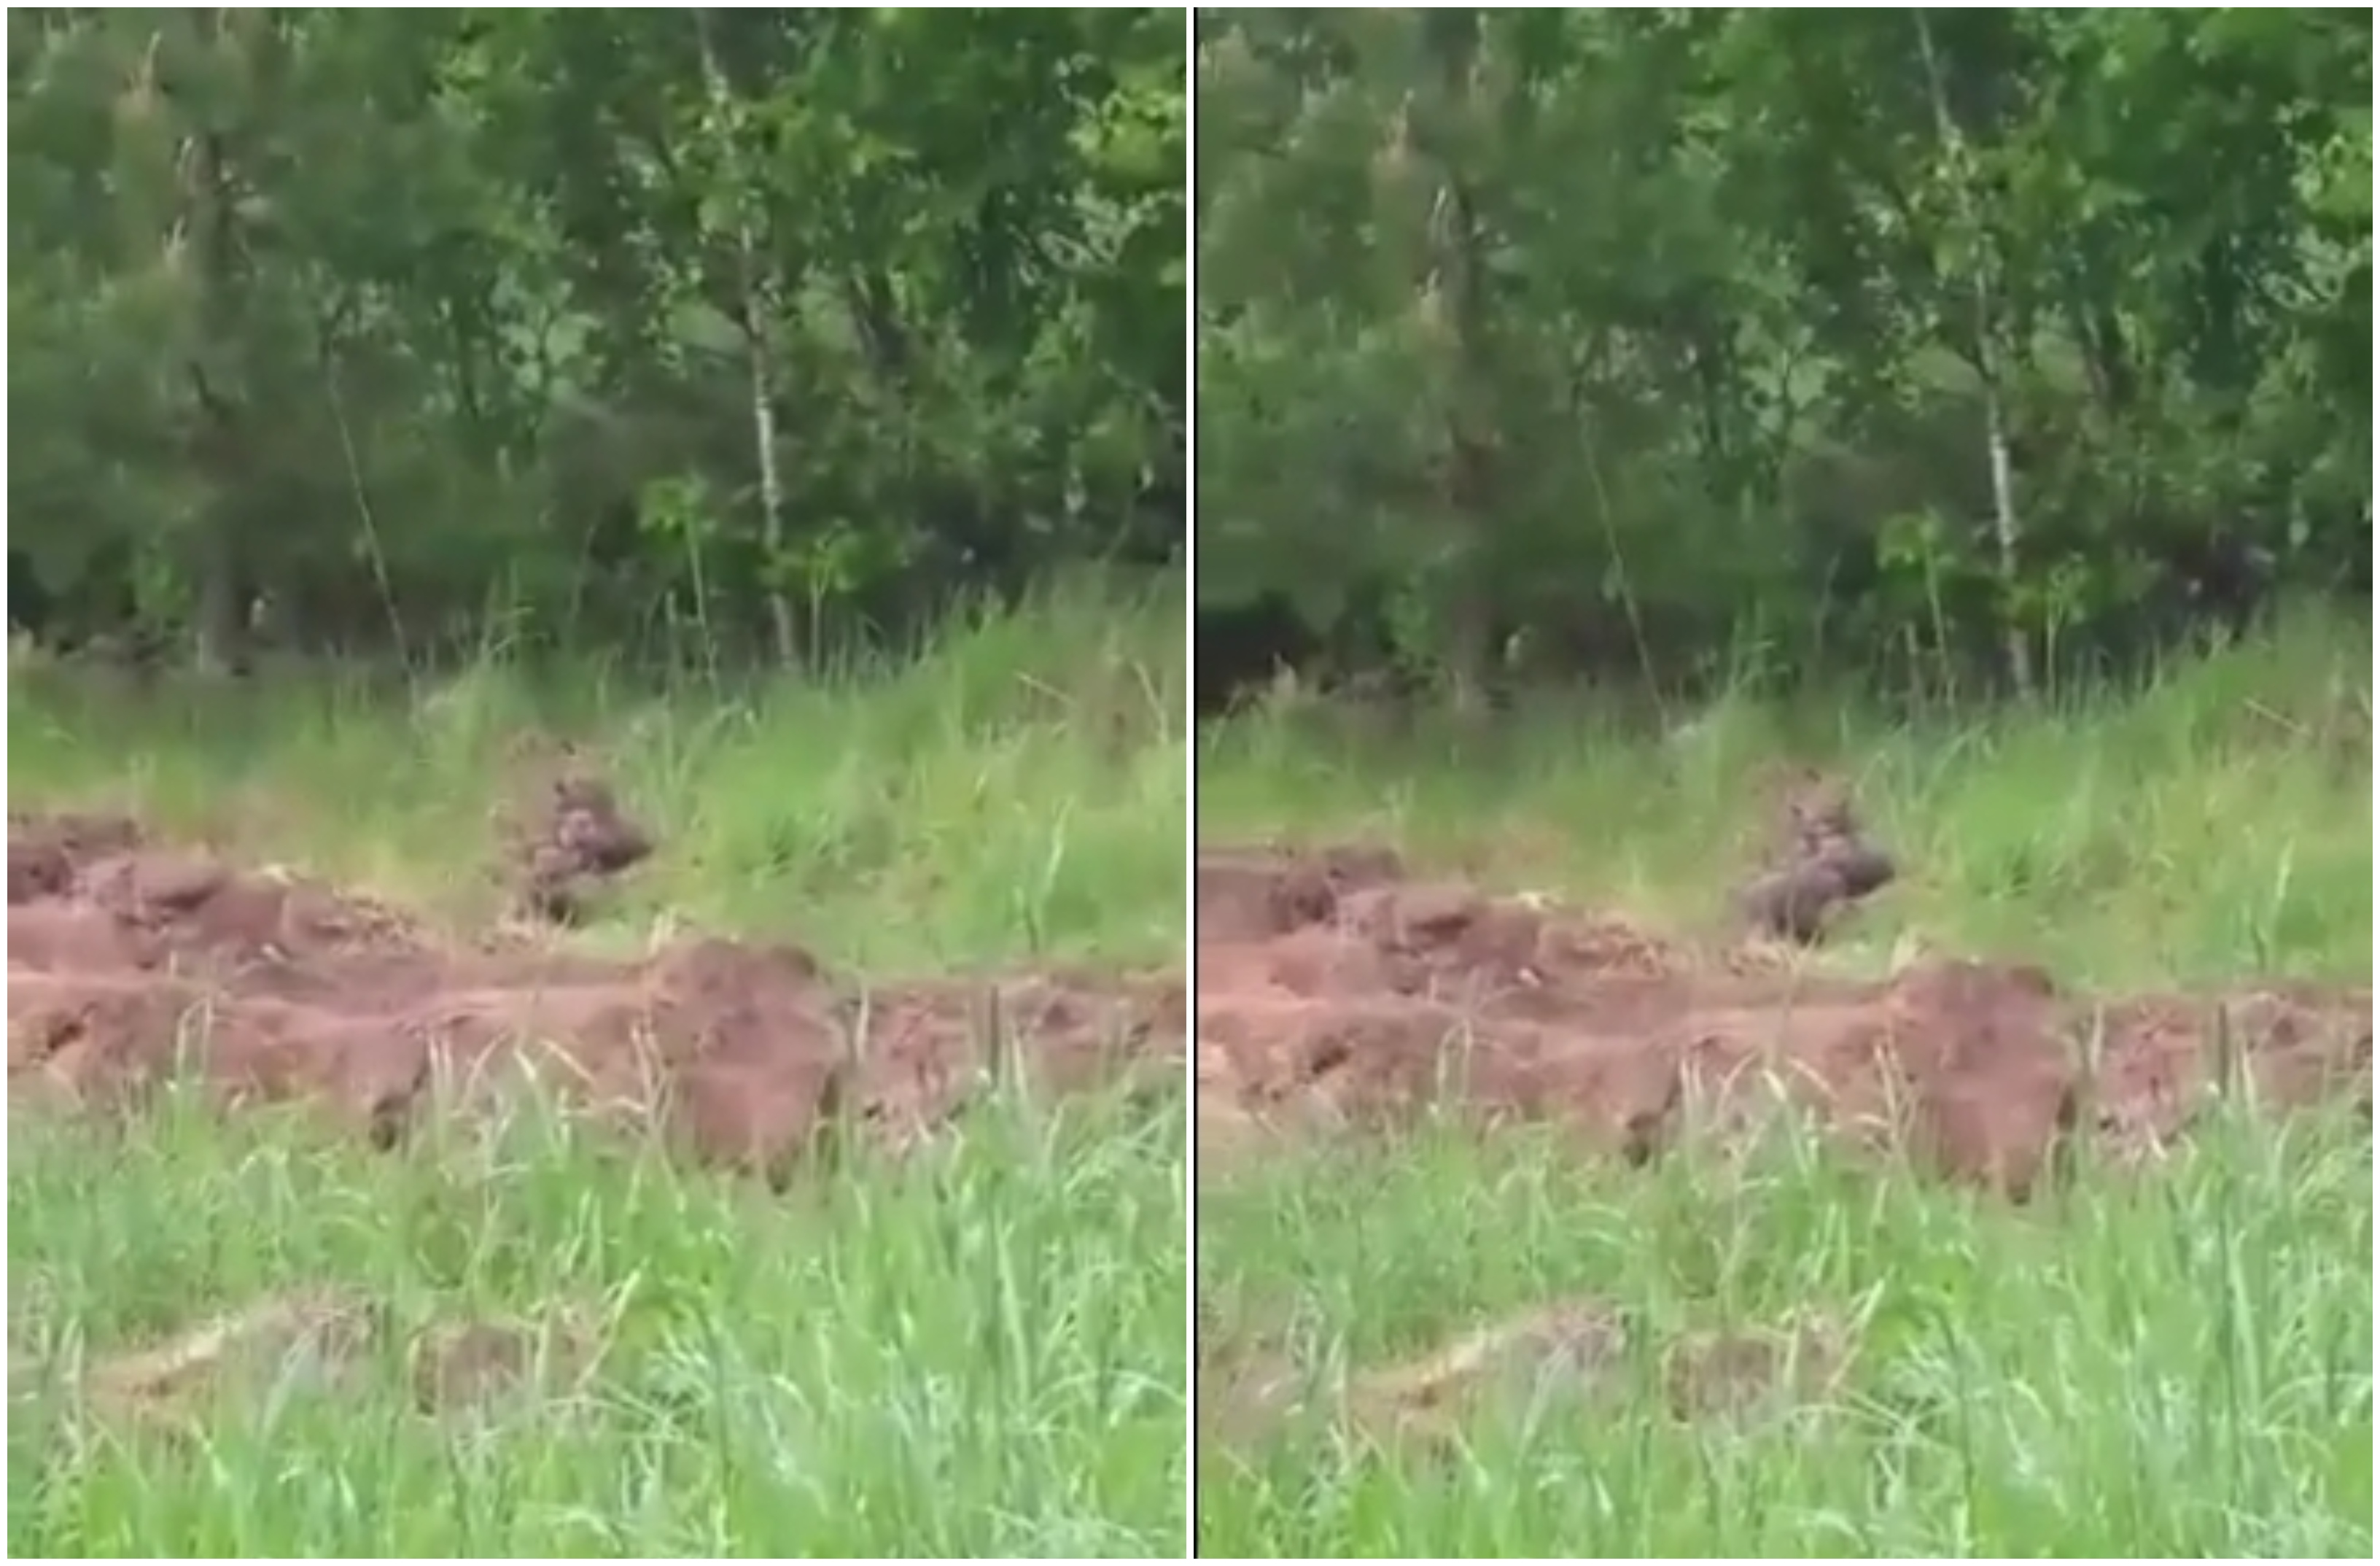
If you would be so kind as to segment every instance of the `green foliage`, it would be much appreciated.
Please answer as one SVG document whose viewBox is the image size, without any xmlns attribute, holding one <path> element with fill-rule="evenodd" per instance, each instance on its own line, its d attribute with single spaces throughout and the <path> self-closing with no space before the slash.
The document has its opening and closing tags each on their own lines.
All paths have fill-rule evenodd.
<svg viewBox="0 0 2380 1566">
<path fill-rule="evenodd" d="M 1317 630 L 1394 599 L 1424 654 L 1475 674 L 1514 644 L 1553 666 L 1726 676 L 1913 660 L 1929 679 L 2011 667 L 2010 636 L 2053 660 L 2135 655 L 2295 586 L 2368 597 L 2370 545 L 2371 25 L 2365 12 L 2091 9 L 1823 14 L 1769 10 L 1230 11 L 1198 23 L 1198 395 L 1201 601 L 1215 606 L 1287 593 Z M 1997 422 L 2012 472 L 2006 520 L 1991 477 Z"/>
<path fill-rule="evenodd" d="M 1184 1106 L 1105 1092 L 1055 1102 L 1002 1095 L 905 1159 L 858 1158 L 772 1193 L 521 1096 L 511 1113 L 428 1113 L 402 1156 L 334 1137 L 304 1114 L 220 1114 L 192 1093 L 164 1089 L 128 1122 L 33 1113 L 12 1126 L 7 1203 L 11 1363 L 9 1548 L 18 1555 L 268 1558 L 1176 1558 L 1184 1534 L 1188 1177 Z M 947 618 L 909 655 L 720 681 L 583 662 L 558 675 L 491 656 L 443 680 L 364 682 L 321 665 L 238 682 L 164 674 L 153 688 L 118 689 L 90 667 L 11 659 L 6 715 L 12 804 L 127 808 L 170 838 L 198 833 L 243 863 L 273 862 L 389 899 L 444 925 L 482 929 L 492 910 L 490 803 L 504 794 L 525 729 L 583 740 L 666 847 L 580 938 L 624 956 L 684 930 L 797 942 L 851 978 L 1178 963 L 1186 939 L 1183 590 L 1124 598 L 1069 575 L 1012 610 Z M 601 1372 L 580 1396 L 449 1423 L 421 1419 L 401 1353 L 378 1355 L 354 1386 L 295 1377 L 220 1403 L 190 1442 L 134 1431 L 77 1396 L 68 1376 L 287 1291 L 332 1288 L 373 1301 L 406 1333 L 434 1320 L 580 1314 L 605 1345 Z"/>
<path fill-rule="evenodd" d="M 2374 1535 L 2370 1132 L 2346 1094 L 2333 1110 L 2293 1119 L 2212 1105 L 2171 1155 L 2144 1168 L 2081 1160 L 2079 1177 L 2022 1210 L 1857 1160 L 1779 1128 L 1755 1141 L 1688 1138 L 1647 1168 L 1582 1158 L 1571 1128 L 1476 1127 L 1454 1114 L 1392 1136 L 1283 1140 L 1262 1157 L 1201 1161 L 1196 1230 L 1201 1306 L 1287 1353 L 1332 1399 L 1342 1376 L 1404 1364 L 1514 1313 L 1585 1296 L 1616 1307 L 1639 1351 L 1600 1397 L 1557 1375 L 1463 1418 L 1461 1450 L 1397 1452 L 1293 1425 L 1199 1452 L 1198 1551 L 1213 1559 L 1813 1558 L 2365 1557 Z M 1572 907 L 1621 910 L 1673 935 L 1707 931 L 1774 822 L 1759 787 L 1780 765 L 1815 765 L 1855 784 L 1863 816 L 1909 871 L 1816 959 L 1833 975 L 1881 974 L 1909 951 L 2042 963 L 2071 993 L 2199 995 L 2251 985 L 2369 985 L 2374 931 L 2369 631 L 2308 616 L 2128 688 L 2078 681 L 2038 703 L 1937 709 L 1902 722 L 1817 690 L 1784 702 L 1737 690 L 1659 736 L 1606 699 L 1537 691 L 1516 722 L 1483 725 L 1427 712 L 1403 734 L 1366 727 L 1352 703 L 1269 703 L 1210 727 L 1196 757 L 1203 841 L 1377 842 L 1398 849 L 1419 878 L 1452 874 Z M 1647 1376 L 1684 1333 L 1770 1328 L 1810 1316 L 1861 1325 L 1839 1394 L 1770 1417 L 1682 1421 Z"/>
<path fill-rule="evenodd" d="M 11 470 L 12 563 L 42 589 L 11 601 L 73 600 L 82 633 L 128 618 L 224 649 L 260 630 L 283 645 L 476 642 L 499 606 L 508 638 L 617 647 L 687 626 L 732 648 L 771 630 L 774 594 L 815 644 L 857 623 L 909 625 L 963 588 L 1014 589 L 1054 565 L 1110 555 L 1160 561 L 1179 551 L 1184 389 L 1184 24 L 1173 12 L 775 11 L 106 12 L 56 8 L 10 13 L 10 372 L 18 456 Z"/>
</svg>

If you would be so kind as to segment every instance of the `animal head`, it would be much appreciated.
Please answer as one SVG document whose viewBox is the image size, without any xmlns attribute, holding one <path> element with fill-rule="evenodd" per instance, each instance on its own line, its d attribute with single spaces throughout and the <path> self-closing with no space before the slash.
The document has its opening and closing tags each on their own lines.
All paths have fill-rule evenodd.
<svg viewBox="0 0 2380 1566">
<path fill-rule="evenodd" d="M 1804 846 L 1858 838 L 1860 829 L 1848 788 L 1840 781 L 1813 773 L 1787 797 L 1787 824 L 1793 838 Z"/>
<path fill-rule="evenodd" d="M 566 772 L 555 777 L 552 784 L 553 808 L 558 818 L 576 813 L 605 816 L 617 814 L 616 801 L 609 786 L 600 778 L 587 774 Z"/>
</svg>

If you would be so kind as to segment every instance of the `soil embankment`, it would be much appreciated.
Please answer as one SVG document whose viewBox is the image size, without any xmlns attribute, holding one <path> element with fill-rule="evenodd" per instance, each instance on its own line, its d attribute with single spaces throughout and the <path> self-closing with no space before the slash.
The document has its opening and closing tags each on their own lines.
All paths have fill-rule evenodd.
<svg viewBox="0 0 2380 1566">
<path fill-rule="evenodd" d="M 1409 879 L 1390 853 L 1257 850 L 1202 851 L 1197 874 L 1196 1081 L 1201 1147 L 1220 1155 L 1272 1133 L 1390 1121 L 1430 1100 L 1455 1100 L 1482 1119 L 1558 1122 L 1603 1150 L 1642 1161 L 1699 1126 L 1722 1134 L 1788 1099 L 1855 1140 L 1901 1150 L 1941 1174 L 2025 1196 L 2070 1133 L 2095 1137 L 2121 1156 L 2149 1152 L 2182 1133 L 2215 1095 L 2245 1085 L 2275 1110 L 2345 1095 L 2371 1106 L 2372 991 L 2275 981 L 2220 994 L 2086 995 L 2069 991 L 2038 967 L 1929 958 L 1884 981 L 1820 976 L 1788 948 L 1765 943 L 1705 948 L 1661 938 L 1623 920 Z"/>
<path fill-rule="evenodd" d="M 943 1122 L 995 1076 L 1011 1072 L 1055 1092 L 1086 1087 L 1136 1070 L 1179 1072 L 1185 1007 L 1179 977 L 1027 974 L 978 981 L 932 979 L 862 989 L 795 947 L 698 938 L 625 962 L 569 953 L 525 935 L 456 943 L 398 911 L 323 885 L 157 845 L 130 819 L 51 814 L 11 818 L 8 841 L 9 1080 L 12 1101 L 42 1096 L 91 1107 L 126 1106 L 176 1071 L 190 1073 L 227 1102 L 316 1099 L 381 1145 L 396 1145 L 432 1102 L 467 1101 L 528 1071 L 573 1101 L 652 1126 L 700 1159 L 784 1177 L 832 1126 L 898 1145 Z M 638 854 L 591 851 L 559 868 L 537 860 L 531 903 L 549 914 L 577 911 L 591 875 Z"/>
</svg>

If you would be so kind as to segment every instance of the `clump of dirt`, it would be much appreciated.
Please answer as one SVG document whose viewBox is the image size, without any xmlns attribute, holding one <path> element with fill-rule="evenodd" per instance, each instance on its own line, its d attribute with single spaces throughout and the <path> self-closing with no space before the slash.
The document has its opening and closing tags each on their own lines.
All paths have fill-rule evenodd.
<svg viewBox="0 0 2380 1566">
<path fill-rule="evenodd" d="M 1699 1419 L 1828 1401 L 1840 1385 L 1853 1348 L 1852 1332 L 1839 1320 L 1815 1316 L 1772 1327 L 1694 1331 L 1648 1344 L 1609 1301 L 1580 1297 L 1559 1300 L 1479 1325 L 1411 1359 L 1355 1371 L 1336 1392 L 1319 1396 L 1314 1380 L 1281 1350 L 1201 1348 L 1198 1401 L 1208 1437 L 1246 1442 L 1296 1417 L 1321 1412 L 1344 1434 L 1381 1450 L 1428 1453 L 1452 1448 L 1463 1429 L 1487 1409 L 1605 1402 L 1648 1391 L 1676 1419 Z M 1657 1377 L 1648 1389 L 1641 1373 L 1648 1367 Z"/>
<path fill-rule="evenodd" d="M 352 1291 L 324 1288 L 285 1291 L 206 1320 L 147 1346 L 111 1353 L 87 1367 L 74 1384 L 79 1401 L 104 1422 L 171 1434 L 194 1431 L 230 1397 L 255 1396 L 293 1385 L 328 1391 L 351 1390 L 366 1383 L 374 1356 L 399 1344 L 414 1406 L 424 1415 L 447 1415 L 485 1409 L 516 1393 L 549 1398 L 565 1394 L 589 1376 L 601 1357 L 602 1342 L 578 1312 L 561 1312 L 539 1321 L 451 1316 L 402 1331 L 384 1304 Z M 11 1356 L 11 1392 L 41 1375 L 41 1366 L 20 1366 Z"/>
<path fill-rule="evenodd" d="M 603 1359 L 604 1344 L 583 1310 L 563 1310 L 540 1318 L 454 1317 L 438 1320 L 409 1337 L 406 1355 L 414 1406 L 423 1413 L 440 1413 L 485 1408 L 524 1392 L 550 1398 L 575 1390 L 589 1379 Z"/>
<path fill-rule="evenodd" d="M 1225 1154 L 1272 1134 L 1395 1123 L 1428 1103 L 1454 1102 L 1485 1122 L 1520 1118 L 1565 1125 L 1589 1145 L 1638 1161 L 1654 1157 L 1694 1124 L 1725 1133 L 1767 1119 L 1782 1101 L 1861 1143 L 1909 1156 L 1944 1175 L 2025 1197 L 2071 1134 L 2095 1135 L 2126 1154 L 2179 1135 L 2210 1096 L 2243 1083 L 2276 1108 L 2348 1094 L 2370 1109 L 2372 992 L 2275 985 L 2230 996 L 2117 998 L 2069 995 L 2038 968 L 1926 957 L 1885 981 L 1851 980 L 1660 937 L 1618 920 L 1440 885 L 1408 884 L 1387 856 L 1237 850 L 1200 854 L 1196 1061 L 1200 1147 Z M 1847 814 L 1813 809 L 1795 817 L 1806 846 L 1846 854 L 1857 833 Z"/>
<path fill-rule="evenodd" d="M 128 817 L 75 813 L 41 816 L 10 814 L 8 820 L 8 902 L 13 905 L 41 897 L 61 895 L 70 887 L 76 863 L 107 854 L 128 851 L 141 841 L 138 826 Z"/>
<path fill-rule="evenodd" d="M 1681 1416 L 1737 1414 L 1785 1406 L 1823 1404 L 1834 1399 L 1843 1385 L 1856 1347 L 1852 1327 L 1839 1316 L 1805 1313 L 1784 1323 L 1741 1329 L 1699 1331 L 1682 1338 L 1663 1355 L 1665 1393 L 1670 1408 Z"/>
<path fill-rule="evenodd" d="M 835 1126 L 893 1146 L 929 1133 L 1003 1074 L 1062 1093 L 1182 1055 L 1186 1006 L 1178 979 L 1037 975 L 920 981 L 866 989 L 831 974 L 797 947 L 686 940 L 628 962 L 531 948 L 457 947 L 399 911 L 295 875 L 252 873 L 217 860 L 150 846 L 128 825 L 100 830 L 84 819 L 12 819 L 8 1021 L 10 1097 L 103 1108 L 133 1106 L 169 1073 L 192 1074 L 225 1103 L 302 1100 L 321 1105 L 382 1147 L 399 1144 L 433 1097 L 468 1104 L 528 1076 L 588 1108 L 658 1132 L 702 1160 L 786 1179 Z M 582 857 L 593 874 L 641 853 L 639 838 L 603 838 Z M 556 791 L 557 814 L 603 818 L 588 793 Z M 990 1071 L 987 1020 L 1014 1057 L 1013 1071 Z"/>
</svg>

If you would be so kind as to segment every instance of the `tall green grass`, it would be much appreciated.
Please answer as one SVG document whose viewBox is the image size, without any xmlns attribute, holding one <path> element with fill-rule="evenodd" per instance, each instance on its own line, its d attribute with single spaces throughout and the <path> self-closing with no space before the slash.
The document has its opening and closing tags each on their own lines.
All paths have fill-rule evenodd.
<svg viewBox="0 0 2380 1566">
<path fill-rule="evenodd" d="M 1647 1172 L 1586 1167 L 1545 1137 L 1420 1128 L 1386 1144 L 1313 1146 L 1201 1174 L 1199 1283 L 1324 1377 L 1418 1355 L 1473 1326 L 1571 1293 L 1610 1299 L 1652 1346 L 1697 1327 L 1771 1324 L 1810 1309 L 1867 1322 L 1840 1394 L 1773 1421 L 1681 1423 L 1649 1395 L 1580 1407 L 1497 1408 L 1473 1424 L 1456 1458 L 1383 1455 L 1311 1430 L 1218 1444 L 1201 1455 L 1196 1529 L 1206 1555 L 1460 1559 L 1490 1556 L 2369 1557 L 2373 1545 L 2372 1177 L 2368 1123 L 2343 1112 L 2282 1125 L 2229 1118 L 2151 1172 L 2098 1171 L 2027 1209 L 1858 1167 L 1783 1139 L 1742 1160 L 1682 1155 Z M 1764 823 L 1757 777 L 1780 763 L 1822 765 L 1847 777 L 1906 877 L 1859 916 L 1833 963 L 1876 970 L 1912 936 L 1953 954 L 2038 960 L 2074 985 L 2155 986 L 2287 974 L 2369 985 L 2374 935 L 2368 632 L 2308 626 L 2173 669 L 2147 690 L 2070 692 L 2048 707 L 1891 724 L 1846 708 L 1722 702 L 1653 733 L 1589 707 L 1549 701 L 1491 728 L 1426 720 L 1391 735 L 1326 714 L 1259 711 L 1201 740 L 1200 838 L 1386 839 L 1428 868 L 1628 911 L 1691 931 L 1711 927 Z"/>
<path fill-rule="evenodd" d="M 15 1114 L 9 1148 L 10 1549 L 20 1556 L 1176 1556 L 1185 1531 L 1186 1140 L 1179 1105 L 1003 1103 L 900 1163 L 861 1161 L 777 1196 L 546 1115 L 436 1126 L 423 1144 L 386 1156 L 333 1141 L 302 1115 L 214 1116 L 175 1096 L 120 1129 Z M 1116 966 L 1179 963 L 1185 930 L 1182 619 L 1178 605 L 1056 593 L 1017 613 L 956 622 L 913 663 L 664 690 L 601 669 L 540 681 L 495 661 L 397 698 L 328 676 L 142 690 L 53 668 L 10 671 L 10 807 L 102 805 L 473 925 L 496 906 L 488 814 L 519 736 L 536 728 L 589 741 L 663 848 L 582 940 L 625 950 L 685 927 L 799 941 L 833 965 L 877 978 L 1069 959 Z M 396 1363 L 363 1395 L 229 1400 L 194 1444 L 127 1434 L 26 1366 L 71 1366 L 284 1289 L 328 1284 L 382 1298 L 400 1323 L 567 1305 L 594 1315 L 611 1345 L 594 1382 L 565 1403 L 459 1427 L 414 1414 Z"/>
<path fill-rule="evenodd" d="M 1825 767 L 1852 784 L 1868 826 L 1901 862 L 1903 877 L 1852 935 L 1850 956 L 1881 955 L 1905 933 L 1964 952 L 2044 960 L 2075 983 L 2131 983 L 2285 970 L 2321 977 L 2368 977 L 2373 948 L 2369 629 L 2296 624 L 2283 636 L 2177 667 L 2148 689 L 2070 691 L 2052 705 L 1888 723 L 1843 704 L 1778 706 L 1726 697 L 1657 731 L 1589 703 L 1544 698 L 1491 725 L 1427 719 L 1389 735 L 1325 712 L 1263 710 L 1202 732 L 1197 765 L 1200 838 L 1372 837 L 1508 884 L 1555 889 L 1682 924 L 1714 918 L 1773 820 L 1762 777 L 1788 765 Z"/>
</svg>

